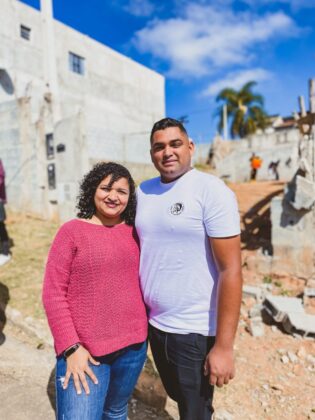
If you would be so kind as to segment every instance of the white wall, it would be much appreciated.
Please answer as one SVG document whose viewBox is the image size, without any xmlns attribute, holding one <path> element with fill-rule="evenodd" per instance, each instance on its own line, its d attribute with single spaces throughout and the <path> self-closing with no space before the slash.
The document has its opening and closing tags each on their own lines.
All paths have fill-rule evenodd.
<svg viewBox="0 0 315 420">
<path fill-rule="evenodd" d="M 250 158 L 253 152 L 259 155 L 263 161 L 261 168 L 257 171 L 257 180 L 265 180 L 269 178 L 268 170 L 268 166 L 271 161 L 276 161 L 280 159 L 278 169 L 281 180 L 290 180 L 294 174 L 296 170 L 298 158 L 298 151 L 299 133 L 297 129 L 287 130 L 287 131 L 259 134 L 257 134 L 248 139 L 224 141 L 216 143 L 217 150 L 215 152 L 219 157 L 215 159 L 215 168 L 218 176 L 222 177 L 234 182 L 241 182 L 249 180 L 250 172 Z M 220 157 L 220 148 L 224 148 L 226 155 Z M 291 158 L 291 164 L 286 164 L 287 160 Z M 228 154 L 226 150 L 229 150 Z"/>
<path fill-rule="evenodd" d="M 75 165 L 65 165 L 62 156 L 56 156 L 52 161 L 48 161 L 46 155 L 45 134 L 55 131 L 55 146 L 59 142 L 68 143 L 67 159 L 77 161 L 79 157 L 85 161 L 84 169 L 89 168 L 92 162 L 103 160 L 116 160 L 139 169 L 140 177 L 142 166 L 146 172 L 151 165 L 149 153 L 149 133 L 154 122 L 163 117 L 165 112 L 164 93 L 164 80 L 162 76 L 59 22 L 54 21 L 56 62 L 59 98 L 51 94 L 45 72 L 45 34 L 41 14 L 36 10 L 16 0 L 1 0 L 0 29 L 0 153 L 9 176 L 14 175 L 14 181 L 7 187 L 11 205 L 24 211 L 30 211 L 52 218 L 58 211 L 56 204 L 58 200 L 62 202 L 65 194 L 61 193 L 66 185 L 76 185 L 82 174 Z M 69 71 L 69 51 L 85 58 L 85 75 L 80 75 Z M 48 163 L 56 163 L 56 175 L 58 187 L 55 191 L 48 190 L 47 175 L 47 167 Z M 20 24 L 31 28 L 31 41 L 20 38 Z M 55 126 L 53 122 L 56 99 L 60 105 L 60 122 Z M 84 120 L 84 124 L 74 128 L 79 116 L 80 121 Z"/>
</svg>

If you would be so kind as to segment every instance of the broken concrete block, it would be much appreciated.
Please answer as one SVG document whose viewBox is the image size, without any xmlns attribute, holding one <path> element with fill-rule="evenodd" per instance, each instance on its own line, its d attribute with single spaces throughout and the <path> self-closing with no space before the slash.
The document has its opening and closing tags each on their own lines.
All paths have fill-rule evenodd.
<svg viewBox="0 0 315 420">
<path fill-rule="evenodd" d="M 282 363 L 285 364 L 289 363 L 289 359 L 288 356 L 284 355 L 283 355 L 280 360 L 281 360 Z"/>
<path fill-rule="evenodd" d="M 258 301 L 259 301 L 263 300 L 264 296 L 264 291 L 261 287 L 250 285 L 243 285 L 243 289 L 242 290 L 243 296 L 248 296 L 253 297 Z"/>
<path fill-rule="evenodd" d="M 253 337 L 260 337 L 264 335 L 264 325 L 262 322 L 261 318 L 252 318 L 249 320 L 249 324 L 248 329 L 250 333 Z"/>
<path fill-rule="evenodd" d="M 301 346 L 298 351 L 297 354 L 298 357 L 302 359 L 305 359 L 307 355 L 307 354 L 306 350 L 304 346 Z"/>
<path fill-rule="evenodd" d="M 291 363 L 298 363 L 299 360 L 297 356 L 293 353 L 294 352 L 288 351 L 287 355 Z"/>
<path fill-rule="evenodd" d="M 248 312 L 250 318 L 261 318 L 261 314 L 263 307 L 263 305 L 261 304 L 257 304 L 253 306 Z"/>
<path fill-rule="evenodd" d="M 305 288 L 304 289 L 304 296 L 311 297 L 315 297 L 315 288 L 311 287 L 307 287 Z"/>
<path fill-rule="evenodd" d="M 274 296 L 270 295 L 265 298 L 265 300 L 263 304 L 265 309 L 269 315 L 271 315 L 273 319 L 277 322 L 282 322 L 286 318 L 288 313 L 297 313 L 304 314 L 304 308 L 302 304 L 302 300 L 298 298 L 287 297 L 281 296 Z"/>
<path fill-rule="evenodd" d="M 315 315 L 312 315 L 299 312 L 288 312 L 286 317 L 282 322 L 283 327 L 287 333 L 291 333 L 296 332 L 304 336 L 310 335 L 315 336 Z"/>
<path fill-rule="evenodd" d="M 294 201 L 290 201 L 290 204 L 297 210 L 310 210 L 313 206 L 315 202 L 315 183 L 299 175 L 297 175 L 295 180 L 296 186 L 295 192 Z"/>
</svg>

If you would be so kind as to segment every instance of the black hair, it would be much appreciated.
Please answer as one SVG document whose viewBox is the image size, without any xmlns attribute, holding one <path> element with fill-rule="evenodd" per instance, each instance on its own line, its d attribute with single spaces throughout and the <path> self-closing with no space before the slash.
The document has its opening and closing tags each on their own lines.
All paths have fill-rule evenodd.
<svg viewBox="0 0 315 420">
<path fill-rule="evenodd" d="M 171 127 L 178 127 L 182 133 L 184 133 L 188 138 L 188 134 L 185 128 L 181 122 L 175 119 L 173 119 L 168 117 L 160 120 L 155 123 L 151 131 L 150 140 L 150 141 L 152 145 L 153 136 L 155 132 L 160 130 L 164 130 Z"/>
<path fill-rule="evenodd" d="M 110 188 L 112 184 L 122 178 L 126 178 L 128 182 L 130 191 L 129 200 L 126 208 L 121 215 L 121 219 L 128 225 L 134 225 L 136 209 L 136 201 L 135 184 L 128 169 L 119 164 L 111 162 L 106 163 L 102 162 L 95 165 L 84 177 L 80 185 L 80 189 L 78 197 L 77 209 L 78 209 L 77 217 L 85 219 L 90 219 L 95 214 L 96 210 L 94 200 L 95 193 L 98 186 L 105 177 L 112 176 L 108 185 Z"/>
</svg>

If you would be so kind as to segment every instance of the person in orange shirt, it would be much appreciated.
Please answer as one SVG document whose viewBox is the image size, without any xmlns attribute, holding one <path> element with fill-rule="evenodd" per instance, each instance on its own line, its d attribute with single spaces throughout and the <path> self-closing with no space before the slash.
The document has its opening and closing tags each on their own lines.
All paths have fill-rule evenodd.
<svg viewBox="0 0 315 420">
<path fill-rule="evenodd" d="M 261 167 L 262 163 L 262 159 L 257 155 L 253 152 L 251 157 L 250 160 L 251 169 L 250 176 L 250 180 L 256 180 L 257 174 L 258 169 Z"/>
</svg>

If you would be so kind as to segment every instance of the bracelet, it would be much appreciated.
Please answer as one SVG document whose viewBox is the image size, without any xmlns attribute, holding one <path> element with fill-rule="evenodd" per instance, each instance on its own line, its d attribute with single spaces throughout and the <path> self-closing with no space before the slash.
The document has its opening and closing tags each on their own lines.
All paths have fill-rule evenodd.
<svg viewBox="0 0 315 420">
<path fill-rule="evenodd" d="M 80 346 L 80 345 L 81 344 L 77 343 L 73 345 L 64 351 L 63 356 L 66 359 L 76 351 Z"/>
</svg>

